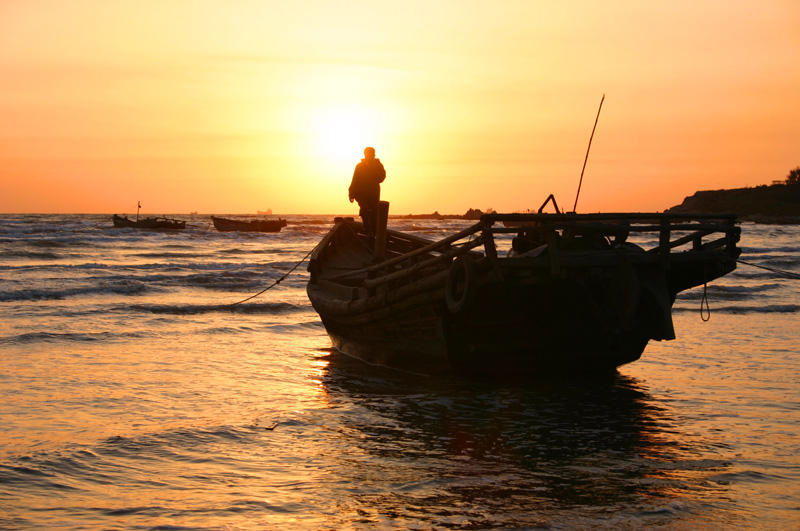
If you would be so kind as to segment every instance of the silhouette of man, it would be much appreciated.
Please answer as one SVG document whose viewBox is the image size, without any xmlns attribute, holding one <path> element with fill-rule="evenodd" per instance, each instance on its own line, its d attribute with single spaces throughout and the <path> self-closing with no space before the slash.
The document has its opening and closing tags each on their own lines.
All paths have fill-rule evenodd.
<svg viewBox="0 0 800 531">
<path fill-rule="evenodd" d="M 380 198 L 380 184 L 385 180 L 386 172 L 384 167 L 378 158 L 375 158 L 375 149 L 367 146 L 364 150 L 364 158 L 356 165 L 349 189 L 349 196 L 350 202 L 357 201 L 360 208 L 359 213 L 365 228 L 369 235 L 375 235 L 377 220 L 378 205 Z"/>
</svg>

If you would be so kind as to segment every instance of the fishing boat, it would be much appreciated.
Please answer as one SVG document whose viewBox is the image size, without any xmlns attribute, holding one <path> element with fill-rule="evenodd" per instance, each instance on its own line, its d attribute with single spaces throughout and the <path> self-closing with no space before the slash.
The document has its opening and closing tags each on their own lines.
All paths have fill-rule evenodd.
<svg viewBox="0 0 800 531">
<path fill-rule="evenodd" d="M 163 217 L 138 218 L 138 213 L 136 219 L 130 219 L 126 216 L 121 216 L 114 214 L 112 219 L 114 227 L 121 228 L 134 228 L 156 230 L 169 230 L 184 229 L 186 222 L 181 220 Z"/>
<path fill-rule="evenodd" d="M 476 223 L 436 242 L 387 228 L 388 204 L 382 201 L 376 236 L 366 233 L 363 224 L 350 218 L 338 218 L 310 256 L 307 295 L 320 316 L 335 349 L 368 363 L 426 375 L 452 371 L 485 374 L 527 374 L 546 371 L 606 371 L 639 359 L 649 341 L 675 339 L 671 310 L 677 294 L 728 274 L 736 268 L 740 233 L 735 214 L 610 213 L 606 214 L 548 213 L 487 213 Z"/>
<path fill-rule="evenodd" d="M 220 231 L 238 231 L 261 232 L 280 232 L 281 228 L 285 227 L 287 223 L 286 219 L 268 220 L 249 220 L 247 221 L 223 218 L 212 216 L 211 219 L 216 229 Z"/>
</svg>

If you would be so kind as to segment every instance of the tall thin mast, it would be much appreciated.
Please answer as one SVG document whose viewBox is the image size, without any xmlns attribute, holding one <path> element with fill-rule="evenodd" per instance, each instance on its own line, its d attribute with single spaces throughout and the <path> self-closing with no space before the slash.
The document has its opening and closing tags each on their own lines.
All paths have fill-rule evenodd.
<svg viewBox="0 0 800 531">
<path fill-rule="evenodd" d="M 587 161 L 588 161 L 589 150 L 590 150 L 593 137 L 599 118 L 599 116 L 605 96 L 605 94 L 603 94 L 592 131 L 587 149 L 587 151 L 584 162 L 580 177 L 580 179 L 575 201 L 573 208 L 573 212 L 576 212 L 576 208 L 582 184 L 583 177 Z"/>
</svg>

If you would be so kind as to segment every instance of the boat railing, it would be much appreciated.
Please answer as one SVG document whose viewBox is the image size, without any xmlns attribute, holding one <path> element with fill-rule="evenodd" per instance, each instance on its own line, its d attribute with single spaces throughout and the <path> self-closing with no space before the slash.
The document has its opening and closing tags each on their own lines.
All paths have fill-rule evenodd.
<svg viewBox="0 0 800 531">
<path fill-rule="evenodd" d="M 482 216 L 481 221 L 491 225 L 497 222 L 513 222 L 514 227 L 491 227 L 485 231 L 495 234 L 521 234 L 527 230 L 537 231 L 553 251 L 550 256 L 551 268 L 554 273 L 559 271 L 561 266 L 557 243 L 559 237 L 578 235 L 594 235 L 608 238 L 613 245 L 623 244 L 632 233 L 643 236 L 652 235 L 648 242 L 636 242 L 651 247 L 643 248 L 647 254 L 655 254 L 662 267 L 667 269 L 675 254 L 674 249 L 690 243 L 693 252 L 714 251 L 723 247 L 731 258 L 736 259 L 740 251 L 736 246 L 742 230 L 736 224 L 737 216 L 733 214 L 614 213 L 600 214 L 584 214 L 565 213 L 561 214 L 489 214 Z M 496 256 L 497 248 L 487 249 L 487 257 Z"/>
<path fill-rule="evenodd" d="M 652 236 L 649 240 L 652 246 L 643 250 L 649 254 L 655 254 L 664 267 L 668 268 L 673 250 L 691 243 L 691 251 L 712 251 L 724 247 L 733 258 L 737 257 L 739 251 L 735 244 L 739 241 L 741 229 L 736 223 L 736 214 L 614 213 L 590 214 L 560 213 L 556 214 L 528 213 L 498 214 L 484 214 L 478 222 L 444 239 L 424 245 L 424 240 L 415 243 L 422 246 L 359 270 L 349 272 L 345 276 L 363 275 L 365 288 L 374 288 L 384 283 L 424 274 L 431 268 L 447 269 L 451 261 L 460 255 L 476 252 L 478 247 L 483 247 L 484 256 L 497 268 L 498 249 L 496 236 L 517 235 L 529 230 L 540 231 L 543 239 L 553 250 L 551 255 L 553 273 L 560 271 L 560 263 L 557 241 L 569 235 L 600 235 L 615 243 L 623 243 L 632 233 Z M 323 241 L 315 254 L 324 253 L 331 237 L 330 233 Z M 503 222 L 513 222 L 515 226 L 495 226 Z M 312 263 L 317 258 L 312 254 Z"/>
<path fill-rule="evenodd" d="M 483 215 L 478 223 L 472 225 L 455 234 L 406 254 L 384 261 L 368 268 L 369 284 L 375 285 L 414 273 L 437 262 L 448 261 L 483 245 L 485 254 L 493 263 L 499 254 L 495 236 L 519 234 L 530 229 L 541 231 L 545 241 L 552 245 L 564 235 L 587 234 L 601 235 L 613 242 L 622 243 L 632 234 L 653 235 L 650 239 L 653 246 L 644 250 L 648 253 L 658 254 L 666 265 L 669 261 L 671 251 L 689 243 L 693 251 L 707 251 L 725 247 L 733 257 L 738 251 L 736 247 L 741 229 L 736 225 L 737 214 L 618 213 L 588 214 L 562 213 L 521 213 L 503 214 L 494 213 Z M 511 222 L 518 225 L 511 227 L 495 225 L 504 222 Z M 458 243 L 468 238 L 468 242 Z"/>
<path fill-rule="evenodd" d="M 420 257 L 428 257 L 432 254 L 439 253 L 439 255 L 446 253 L 452 248 L 454 243 L 470 237 L 484 229 L 486 227 L 482 221 L 455 234 L 404 254 L 381 262 L 368 268 L 368 273 L 372 276 L 379 272 L 390 270 L 402 264 L 407 264 L 411 262 L 417 262 Z M 462 249 L 463 245 L 458 248 L 453 256 L 460 254 L 483 243 L 483 241 L 470 246 L 468 241 L 466 247 Z M 434 260 L 442 258 L 440 256 L 435 256 Z"/>
<path fill-rule="evenodd" d="M 634 213 L 630 212 L 610 213 L 524 213 L 498 213 L 495 212 L 481 215 L 481 221 L 493 223 L 500 221 L 533 222 L 540 221 L 560 221 L 564 222 L 580 220 L 597 221 L 608 221 L 627 220 L 633 223 L 639 223 L 659 221 L 665 219 L 687 221 L 705 221 L 714 220 L 734 224 L 738 216 L 734 213 L 720 213 L 716 214 L 700 213 Z"/>
<path fill-rule="evenodd" d="M 422 259 L 418 252 L 407 263 L 396 262 L 391 269 L 383 262 L 370 268 L 369 274 L 370 278 L 364 281 L 364 287 L 372 288 L 384 283 L 415 276 L 428 269 L 438 266 L 444 269 L 453 258 L 467 253 L 477 247 L 485 245 L 485 239 L 482 235 L 468 241 L 461 245 L 456 246 L 448 245 L 441 249 L 435 249 L 429 252 L 427 258 Z M 435 252 L 439 254 L 430 255 Z"/>
</svg>

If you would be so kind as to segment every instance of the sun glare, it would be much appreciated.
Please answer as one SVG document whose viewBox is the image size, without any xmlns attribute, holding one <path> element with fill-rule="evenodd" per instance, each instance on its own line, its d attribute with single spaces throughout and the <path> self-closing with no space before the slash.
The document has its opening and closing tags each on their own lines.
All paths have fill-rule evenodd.
<svg viewBox="0 0 800 531">
<path fill-rule="evenodd" d="M 358 107 L 330 107 L 323 110 L 316 115 L 312 117 L 312 131 L 316 138 L 316 153 L 330 162 L 345 162 L 350 163 L 362 156 L 364 147 L 374 144 L 377 132 L 375 122 L 367 108 Z"/>
</svg>

